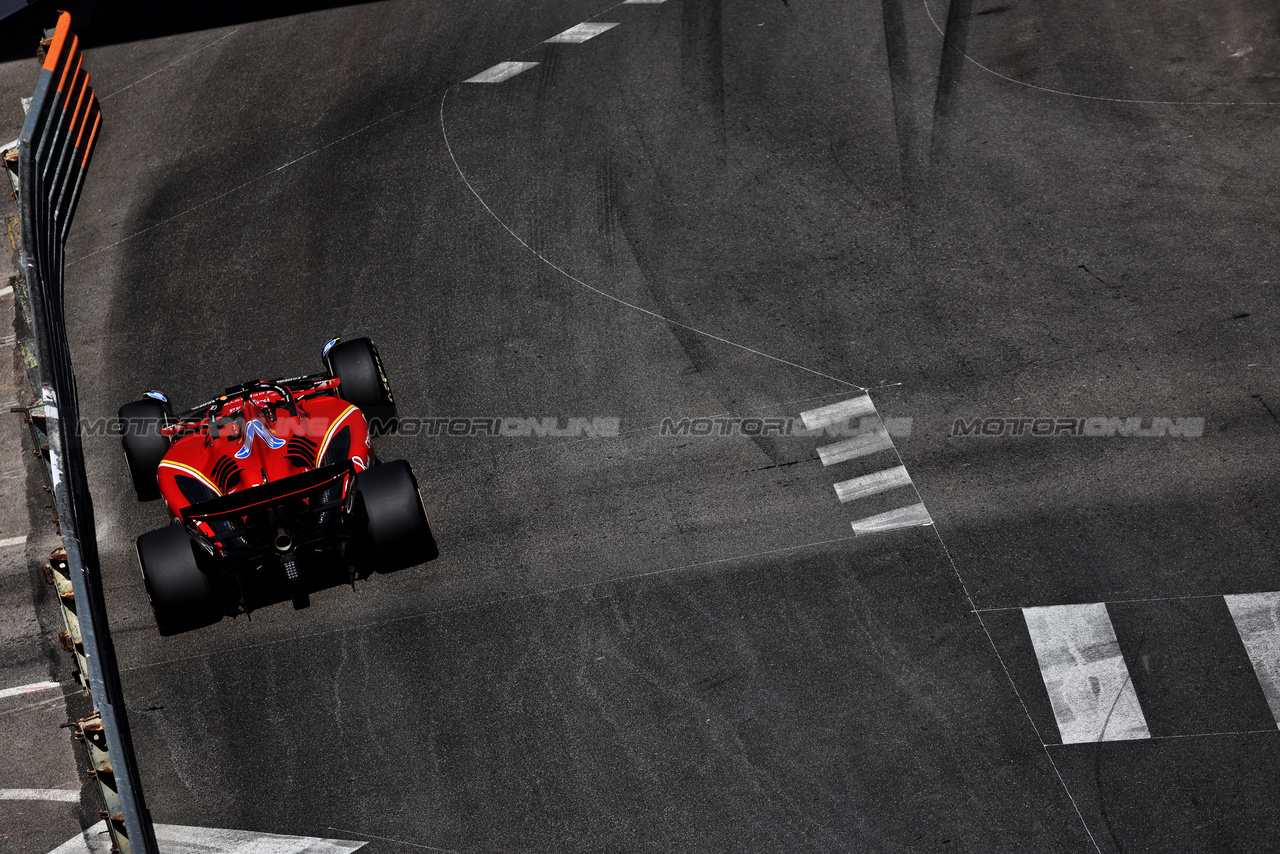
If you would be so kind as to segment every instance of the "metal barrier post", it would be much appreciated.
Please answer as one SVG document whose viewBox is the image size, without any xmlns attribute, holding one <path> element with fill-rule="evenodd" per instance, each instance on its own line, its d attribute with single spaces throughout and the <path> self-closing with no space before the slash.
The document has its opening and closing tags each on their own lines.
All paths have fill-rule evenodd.
<svg viewBox="0 0 1280 854">
<path fill-rule="evenodd" d="M 77 39 L 70 31 L 70 15 L 64 12 L 46 41 L 43 67 L 19 141 L 19 176 L 23 258 L 48 436 L 53 495 L 65 549 L 65 563 L 56 574 L 68 576 L 74 595 L 75 627 L 68 623 L 69 634 L 78 628 L 80 638 L 72 638 L 84 667 L 96 714 L 79 723 L 108 807 L 108 824 L 117 848 L 125 854 L 159 854 L 154 831 L 145 803 L 131 738 L 101 583 L 92 504 L 85 473 L 75 381 L 65 323 L 63 296 L 64 246 L 102 118 Z"/>
</svg>

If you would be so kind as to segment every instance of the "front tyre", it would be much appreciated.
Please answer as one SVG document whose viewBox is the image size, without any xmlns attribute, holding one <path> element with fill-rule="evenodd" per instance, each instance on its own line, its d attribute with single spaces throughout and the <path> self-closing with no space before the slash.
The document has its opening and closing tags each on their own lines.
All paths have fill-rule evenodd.
<svg viewBox="0 0 1280 854">
<path fill-rule="evenodd" d="M 181 524 L 170 525 L 144 534 L 137 539 L 137 552 L 147 590 L 160 634 L 167 636 L 214 624 L 220 620 L 222 615 L 210 580 L 198 566 L 191 538 Z"/>
<path fill-rule="evenodd" d="M 161 434 L 160 429 L 172 422 L 173 416 L 168 404 L 152 398 L 145 398 L 120 407 L 118 414 L 121 423 L 123 448 L 135 491 L 140 501 L 149 501 L 160 497 L 157 474 L 159 465 L 170 448 L 171 442 L 169 438 Z"/>
<path fill-rule="evenodd" d="M 329 348 L 324 357 L 329 373 L 341 381 L 337 393 L 341 398 L 358 407 L 366 415 L 372 435 L 381 435 L 394 430 L 396 421 L 396 405 L 376 347 L 368 337 L 341 341 Z"/>
<path fill-rule="evenodd" d="M 398 460 L 384 463 L 357 474 L 358 504 L 361 508 L 372 563 L 379 572 L 389 572 L 424 563 L 436 558 L 439 554 L 411 468 L 406 461 Z"/>
</svg>

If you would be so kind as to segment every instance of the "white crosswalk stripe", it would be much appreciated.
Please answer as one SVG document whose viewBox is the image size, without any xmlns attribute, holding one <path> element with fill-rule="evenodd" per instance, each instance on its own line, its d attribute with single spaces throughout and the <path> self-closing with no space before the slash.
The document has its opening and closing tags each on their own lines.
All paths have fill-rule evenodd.
<svg viewBox="0 0 1280 854">
<path fill-rule="evenodd" d="M 807 429 L 814 430 L 839 422 L 847 421 L 853 418 L 859 418 L 875 414 L 876 410 L 870 396 L 865 394 L 854 398 L 806 411 L 801 413 L 801 419 Z"/>
<path fill-rule="evenodd" d="M 1225 596 L 1226 603 L 1254 669 L 1261 688 L 1276 722 L 1280 727 L 1280 592 Z"/>
<path fill-rule="evenodd" d="M 839 482 L 833 485 L 840 501 L 844 503 L 910 485 L 911 480 L 904 465 L 900 465 L 889 469 Z"/>
<path fill-rule="evenodd" d="M 1150 733 L 1104 603 L 1024 608 L 1023 613 L 1063 744 L 1150 738 Z"/>
<path fill-rule="evenodd" d="M 823 465 L 828 466 L 887 450 L 893 447 L 893 443 L 883 425 L 877 423 L 876 428 L 845 440 L 820 447 L 818 453 Z"/>
<path fill-rule="evenodd" d="M 895 449 L 892 437 L 869 395 L 864 393 L 855 397 L 802 412 L 801 419 L 807 430 L 815 431 L 835 426 L 845 428 L 853 419 L 858 419 L 860 432 L 847 439 L 821 446 L 817 450 L 823 466 L 830 466 Z M 841 503 L 850 503 L 914 484 L 899 457 L 899 465 L 834 483 L 834 488 Z M 916 492 L 915 503 L 867 516 L 851 523 L 856 536 L 910 527 L 933 526 L 932 518 Z"/>
<path fill-rule="evenodd" d="M 852 527 L 856 535 L 876 533 L 910 527 L 932 526 L 933 522 L 922 502 L 905 507 L 899 508 L 852 522 Z"/>
</svg>

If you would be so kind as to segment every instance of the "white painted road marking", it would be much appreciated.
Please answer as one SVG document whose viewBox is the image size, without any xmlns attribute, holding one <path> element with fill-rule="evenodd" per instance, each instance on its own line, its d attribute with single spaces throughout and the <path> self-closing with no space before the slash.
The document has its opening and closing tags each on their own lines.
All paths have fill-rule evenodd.
<svg viewBox="0 0 1280 854">
<path fill-rule="evenodd" d="M 27 539 L 27 535 L 22 535 L 20 536 L 0 539 L 0 548 L 6 548 L 25 544 Z"/>
<path fill-rule="evenodd" d="M 1064 744 L 1151 738 L 1149 731 L 1105 605 L 1105 603 L 1026 608 L 1022 609 L 1061 736 Z"/>
<path fill-rule="evenodd" d="M 862 417 L 875 414 L 876 410 L 870 396 L 865 394 L 858 397 L 806 411 L 801 413 L 801 419 L 807 429 L 814 430 L 839 422 L 844 422 L 856 417 Z"/>
<path fill-rule="evenodd" d="M 868 517 L 852 522 L 852 528 L 856 535 L 883 532 L 902 528 L 931 526 L 933 522 L 922 502 Z"/>
<path fill-rule="evenodd" d="M 0 800 L 29 800 L 52 801 L 70 803 L 80 803 L 80 792 L 76 790 L 54 789 L 0 789 Z"/>
<path fill-rule="evenodd" d="M 6 286 L 0 290 L 0 298 L 4 298 L 13 294 L 13 286 Z"/>
<path fill-rule="evenodd" d="M 823 465 L 827 466 L 892 448 L 892 441 L 882 424 L 878 424 L 874 430 L 865 432 L 846 440 L 820 447 L 818 453 Z"/>
<path fill-rule="evenodd" d="M 1226 603 L 1239 633 L 1276 722 L 1280 727 L 1280 592 L 1225 596 Z"/>
<path fill-rule="evenodd" d="M 462 82 L 467 83 L 496 83 L 504 81 L 538 65 L 538 62 L 529 62 L 509 61 L 500 63 Z"/>
<path fill-rule="evenodd" d="M 911 484 L 911 480 L 904 465 L 899 466 L 871 474 L 854 478 L 833 484 L 840 502 L 845 503 L 861 498 L 877 494 Z"/>
<path fill-rule="evenodd" d="M 859 396 L 803 412 L 800 417 L 806 428 L 816 430 L 857 418 L 864 424 L 875 423 L 874 429 L 863 431 L 848 439 L 819 447 L 818 453 L 823 465 L 827 466 L 895 448 L 893 442 L 869 395 L 864 393 Z M 900 456 L 897 466 L 835 483 L 834 488 L 840 501 L 846 503 L 913 484 Z M 851 523 L 855 536 L 889 531 L 910 527 L 933 526 L 933 520 L 917 493 L 917 503 L 860 519 Z"/>
<path fill-rule="evenodd" d="M 112 843 L 103 820 L 84 830 L 78 835 L 53 850 L 50 854 L 110 854 L 112 847 Z"/>
<path fill-rule="evenodd" d="M 366 841 L 335 840 L 242 831 L 156 824 L 154 828 L 159 849 L 167 854 L 351 854 L 366 845 Z M 55 849 L 49 854 L 110 854 L 111 841 L 104 822 L 99 822 Z"/>
<path fill-rule="evenodd" d="M 666 0 L 623 0 L 622 6 L 623 5 L 658 4 L 666 2 Z"/>
<path fill-rule="evenodd" d="M 47 681 L 0 690 L 0 699 L 3 699 L 16 696 L 21 696 L 46 690 L 55 689 L 60 687 L 58 682 Z"/>
<path fill-rule="evenodd" d="M 547 44 L 561 43 L 580 44 L 601 34 L 617 26 L 617 23 L 582 23 L 546 40 Z"/>
</svg>

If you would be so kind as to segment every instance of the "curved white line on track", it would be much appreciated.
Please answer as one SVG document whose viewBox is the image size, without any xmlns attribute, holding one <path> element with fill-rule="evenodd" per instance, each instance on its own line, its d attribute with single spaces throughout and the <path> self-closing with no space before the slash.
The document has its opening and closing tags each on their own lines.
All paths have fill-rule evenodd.
<svg viewBox="0 0 1280 854">
<path fill-rule="evenodd" d="M 1280 106 L 1280 102 L 1272 101 L 1190 101 L 1129 99 L 1090 95 L 1055 89 L 1025 82 L 998 72 L 965 53 L 964 59 L 991 75 L 1008 82 L 1031 89 L 1051 94 L 1085 100 L 1125 104 L 1163 106 Z M 927 0 L 920 0 L 933 27 L 945 38 L 945 30 L 936 20 Z"/>
<path fill-rule="evenodd" d="M 780 364 L 866 392 L 867 388 L 854 383 L 767 353 L 696 327 L 667 317 L 656 312 L 627 301 L 616 295 L 583 281 L 556 264 L 531 246 L 497 215 L 468 179 L 456 157 L 447 133 L 445 117 L 445 108 L 450 90 L 446 90 L 441 100 L 439 117 L 440 129 L 448 153 L 457 173 L 467 188 L 493 220 L 526 250 L 546 265 L 581 287 L 599 296 L 665 323 Z"/>
<path fill-rule="evenodd" d="M 271 177 L 320 152 L 324 151 L 389 120 L 398 117 L 411 109 L 434 99 L 437 89 L 407 104 L 346 134 L 307 151 L 282 164 L 245 181 L 230 189 L 213 196 L 163 220 L 152 224 L 98 248 L 70 258 L 66 262 L 67 266 L 73 266 L 93 256 L 121 245 L 160 227 L 194 212 L 254 184 Z M 660 3 L 666 0 L 622 0 L 588 18 L 588 22 L 622 5 L 633 3 Z M 238 32 L 240 28 L 166 67 L 178 64 L 188 58 Z M 522 55 L 540 46 L 542 40 L 517 51 L 515 55 Z M 143 82 L 139 79 L 129 86 Z M 123 89 L 111 94 L 118 94 Z"/>
</svg>

